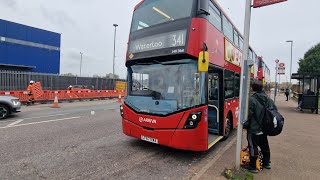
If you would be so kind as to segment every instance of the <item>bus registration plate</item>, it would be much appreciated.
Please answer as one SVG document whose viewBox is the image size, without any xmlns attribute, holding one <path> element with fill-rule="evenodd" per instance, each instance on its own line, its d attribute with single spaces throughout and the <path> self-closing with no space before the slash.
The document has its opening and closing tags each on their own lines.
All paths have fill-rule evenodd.
<svg viewBox="0 0 320 180">
<path fill-rule="evenodd" d="M 154 138 L 152 138 L 141 135 L 141 140 L 142 140 L 153 143 L 158 144 L 158 139 Z"/>
</svg>

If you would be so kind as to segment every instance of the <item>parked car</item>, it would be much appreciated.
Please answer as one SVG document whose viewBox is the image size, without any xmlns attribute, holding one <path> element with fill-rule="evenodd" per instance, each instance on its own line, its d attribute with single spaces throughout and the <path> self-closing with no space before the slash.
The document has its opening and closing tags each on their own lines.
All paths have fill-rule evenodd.
<svg viewBox="0 0 320 180">
<path fill-rule="evenodd" d="M 11 96 L 0 96 L 0 120 L 5 118 L 11 114 L 16 113 L 21 111 L 19 111 L 21 108 L 21 103 L 19 99 L 15 97 Z"/>
</svg>

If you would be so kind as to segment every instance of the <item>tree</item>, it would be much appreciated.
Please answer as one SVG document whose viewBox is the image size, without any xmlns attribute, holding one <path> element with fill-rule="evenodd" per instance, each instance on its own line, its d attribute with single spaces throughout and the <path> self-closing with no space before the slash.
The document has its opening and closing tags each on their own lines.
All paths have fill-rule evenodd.
<svg viewBox="0 0 320 180">
<path fill-rule="evenodd" d="M 61 74 L 61 76 L 65 76 L 73 77 L 77 76 L 71 73 L 64 73 L 66 74 Z"/>
<path fill-rule="evenodd" d="M 113 75 L 114 74 L 110 73 L 106 75 L 106 78 L 113 79 L 119 79 L 119 75 L 115 74 L 113 78 Z"/>
<path fill-rule="evenodd" d="M 303 73 L 320 74 L 320 43 L 310 49 L 305 53 L 304 58 L 299 60 L 299 66 L 298 73 Z"/>
<path fill-rule="evenodd" d="M 96 74 L 95 75 L 94 73 L 93 78 L 100 78 L 102 77 Z"/>
</svg>

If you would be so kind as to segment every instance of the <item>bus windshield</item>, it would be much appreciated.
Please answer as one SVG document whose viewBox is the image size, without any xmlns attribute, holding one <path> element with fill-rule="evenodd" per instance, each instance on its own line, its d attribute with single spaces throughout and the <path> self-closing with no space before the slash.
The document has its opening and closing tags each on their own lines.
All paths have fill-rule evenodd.
<svg viewBox="0 0 320 180">
<path fill-rule="evenodd" d="M 197 61 L 185 59 L 187 60 L 172 61 L 164 63 L 142 64 L 134 65 L 128 68 L 128 95 L 125 102 L 136 111 L 141 112 L 164 115 L 180 110 L 200 105 L 201 98 L 199 96 L 199 75 L 197 69 Z"/>
<path fill-rule="evenodd" d="M 194 0 L 146 0 L 135 10 L 133 17 L 131 32 L 132 32 L 153 26 L 159 24 L 170 21 L 172 21 L 183 18 L 189 17 L 191 16 L 193 1 Z M 179 7 L 179 9 L 176 8 Z"/>
</svg>

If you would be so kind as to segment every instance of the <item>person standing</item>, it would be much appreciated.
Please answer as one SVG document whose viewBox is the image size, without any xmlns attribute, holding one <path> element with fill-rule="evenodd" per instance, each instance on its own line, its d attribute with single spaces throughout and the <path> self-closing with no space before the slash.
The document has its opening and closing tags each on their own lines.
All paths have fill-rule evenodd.
<svg viewBox="0 0 320 180">
<path fill-rule="evenodd" d="M 287 99 L 285 100 L 288 101 L 289 99 L 289 95 L 290 93 L 288 88 L 286 88 L 285 93 Z"/>
<path fill-rule="evenodd" d="M 244 168 L 253 173 L 259 173 L 256 167 L 256 163 L 259 154 L 258 147 L 260 147 L 263 158 L 263 168 L 267 169 L 271 169 L 270 154 L 270 149 L 268 141 L 267 135 L 263 133 L 261 125 L 263 124 L 262 121 L 264 117 L 264 109 L 265 107 L 277 109 L 274 103 L 267 95 L 263 90 L 263 85 L 258 82 L 253 82 L 252 89 L 254 93 L 249 99 L 249 110 L 247 124 L 247 137 L 248 145 L 250 153 L 250 164 Z M 263 104 L 259 103 L 263 101 Z"/>
<path fill-rule="evenodd" d="M 29 86 L 27 88 L 28 96 L 29 96 L 27 104 L 28 105 L 32 104 L 30 103 L 34 104 L 35 103 L 34 98 L 34 94 L 33 90 L 34 84 L 35 82 L 32 80 L 31 79 Z"/>
</svg>

